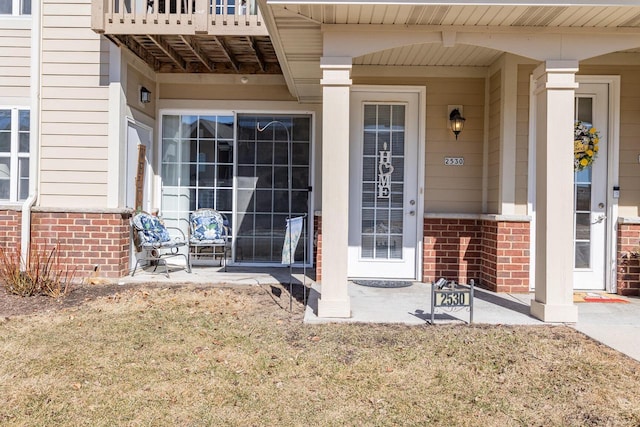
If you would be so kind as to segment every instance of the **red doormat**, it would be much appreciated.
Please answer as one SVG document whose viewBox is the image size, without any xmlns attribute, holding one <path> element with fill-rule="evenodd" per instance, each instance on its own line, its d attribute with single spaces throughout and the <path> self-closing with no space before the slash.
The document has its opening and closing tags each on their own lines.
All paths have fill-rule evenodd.
<svg viewBox="0 0 640 427">
<path fill-rule="evenodd" d="M 574 292 L 574 302 L 579 303 L 583 302 L 586 303 L 629 303 L 629 301 L 617 295 L 613 294 L 602 293 L 594 292 Z"/>
</svg>

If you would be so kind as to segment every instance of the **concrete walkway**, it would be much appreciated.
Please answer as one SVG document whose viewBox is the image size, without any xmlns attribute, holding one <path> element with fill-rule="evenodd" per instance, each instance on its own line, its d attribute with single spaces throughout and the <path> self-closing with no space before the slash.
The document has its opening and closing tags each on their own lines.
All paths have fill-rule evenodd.
<svg viewBox="0 0 640 427">
<path fill-rule="evenodd" d="M 347 319 L 322 319 L 317 317 L 317 301 L 320 295 L 321 287 L 314 284 L 305 314 L 305 322 L 312 323 L 339 322 L 360 322 L 418 324 L 430 323 L 431 313 L 431 284 L 415 283 L 411 287 L 390 289 L 367 287 L 350 283 L 348 290 L 351 300 L 352 317 Z M 569 325 L 588 336 L 640 362 L 640 298 L 626 298 L 630 303 L 578 303 L 578 323 Z M 541 325 L 545 324 L 529 314 L 530 304 L 533 294 L 499 294 L 476 288 L 474 302 L 473 323 L 501 325 Z M 468 323 L 470 313 L 465 309 L 449 312 L 437 309 L 434 323 Z"/>
<path fill-rule="evenodd" d="M 345 322 L 396 323 L 422 325 L 431 321 L 431 285 L 417 282 L 408 287 L 400 288 L 377 288 L 358 285 L 352 283 L 348 285 L 352 316 L 345 319 L 340 318 L 322 319 L 317 317 L 317 305 L 322 286 L 313 282 L 311 269 L 304 278 L 301 269 L 295 268 L 294 282 L 299 288 L 303 282 L 309 287 L 308 302 L 303 321 L 310 323 Z M 590 337 L 640 362 L 640 298 L 627 298 L 629 304 L 613 303 L 577 303 L 579 315 L 577 323 L 571 326 Z M 218 283 L 249 285 L 283 284 L 286 288 L 290 280 L 289 268 L 249 268 L 229 267 L 227 272 L 211 267 L 195 267 L 190 275 L 182 268 L 170 267 L 170 278 L 144 270 L 121 279 L 119 283 L 146 283 L 150 282 L 207 284 Z M 533 294 L 499 294 L 476 288 L 474 306 L 473 323 L 501 325 L 543 325 L 544 323 L 530 316 L 529 311 Z M 435 324 L 449 322 L 468 323 L 470 313 L 465 308 L 454 311 L 436 310 Z"/>
</svg>

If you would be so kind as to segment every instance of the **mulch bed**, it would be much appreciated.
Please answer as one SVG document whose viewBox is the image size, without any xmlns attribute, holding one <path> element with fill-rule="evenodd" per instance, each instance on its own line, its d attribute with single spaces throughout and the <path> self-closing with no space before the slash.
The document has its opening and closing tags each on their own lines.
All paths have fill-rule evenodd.
<svg viewBox="0 0 640 427">
<path fill-rule="evenodd" d="M 131 288 L 141 286 L 134 284 L 121 285 L 115 284 L 103 284 L 99 285 L 72 285 L 64 296 L 56 298 L 42 295 L 26 297 L 19 296 L 8 293 L 5 288 L 0 286 L 0 318 L 25 315 L 29 315 L 61 310 L 69 308 L 77 307 L 87 302 L 102 297 L 114 294 Z"/>
</svg>

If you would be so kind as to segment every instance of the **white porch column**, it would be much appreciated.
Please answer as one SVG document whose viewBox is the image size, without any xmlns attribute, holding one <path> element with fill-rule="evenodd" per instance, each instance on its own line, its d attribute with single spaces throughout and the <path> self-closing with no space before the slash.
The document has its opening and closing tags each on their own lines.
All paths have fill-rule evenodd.
<svg viewBox="0 0 640 427">
<path fill-rule="evenodd" d="M 534 72 L 536 104 L 536 259 L 535 278 L 536 282 L 535 299 L 531 304 L 531 314 L 546 322 L 577 322 L 578 313 L 573 301 L 573 177 L 574 92 L 578 85 L 575 80 L 575 74 L 578 70 L 578 61 L 548 61 L 540 65 Z"/>
<path fill-rule="evenodd" d="M 318 317 L 350 317 L 350 303 L 347 288 L 349 185 L 349 122 L 350 94 L 352 61 L 350 57 L 322 57 L 321 62 L 323 76 L 321 83 L 323 88 L 322 161 L 322 267 L 321 295 L 318 305 Z"/>
<path fill-rule="evenodd" d="M 501 78 L 501 125 L 500 148 L 500 186 L 499 205 L 500 209 L 499 213 L 503 215 L 515 215 L 516 189 L 516 166 L 517 162 L 516 153 L 517 125 L 517 85 L 518 65 L 514 56 L 509 54 L 504 54 Z"/>
</svg>

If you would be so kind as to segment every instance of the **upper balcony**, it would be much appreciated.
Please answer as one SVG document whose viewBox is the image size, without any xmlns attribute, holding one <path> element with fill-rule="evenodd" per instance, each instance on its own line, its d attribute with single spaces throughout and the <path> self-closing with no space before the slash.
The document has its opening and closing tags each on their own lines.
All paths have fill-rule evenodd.
<svg viewBox="0 0 640 427">
<path fill-rule="evenodd" d="M 277 59 L 266 27 L 263 22 L 256 0 L 92 0 L 92 30 L 104 35 L 120 46 L 130 50 L 145 61 L 157 72 L 258 73 L 280 73 Z"/>
<path fill-rule="evenodd" d="M 92 0 L 92 27 L 95 32 L 107 34 L 144 34 L 167 35 L 187 35 L 206 34 L 211 35 L 268 36 L 255 0 Z"/>
</svg>

